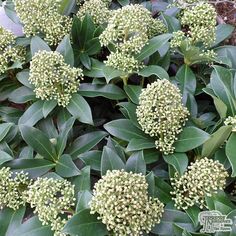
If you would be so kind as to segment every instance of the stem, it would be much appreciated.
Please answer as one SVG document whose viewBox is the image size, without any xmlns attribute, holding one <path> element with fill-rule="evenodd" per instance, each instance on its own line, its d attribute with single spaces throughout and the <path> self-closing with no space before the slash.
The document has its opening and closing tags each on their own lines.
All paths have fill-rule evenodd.
<svg viewBox="0 0 236 236">
<path fill-rule="evenodd" d="M 144 78 L 143 76 L 140 83 L 141 87 L 145 86 L 144 85 Z"/>
<path fill-rule="evenodd" d="M 121 77 L 123 81 L 123 84 L 126 85 L 127 85 L 128 80 L 128 76 L 123 76 L 125 77 Z"/>
</svg>

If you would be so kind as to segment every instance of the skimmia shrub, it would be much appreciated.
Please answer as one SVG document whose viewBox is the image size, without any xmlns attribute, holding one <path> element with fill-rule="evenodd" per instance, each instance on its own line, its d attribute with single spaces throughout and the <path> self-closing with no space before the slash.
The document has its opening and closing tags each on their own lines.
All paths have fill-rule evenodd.
<svg viewBox="0 0 236 236">
<path fill-rule="evenodd" d="M 161 236 L 166 235 L 209 236 L 214 234 L 214 228 L 203 228 L 201 214 L 217 214 L 234 223 L 236 195 L 236 164 L 235 160 L 236 142 L 236 47 L 228 44 L 235 28 L 227 23 L 217 12 L 225 7 L 235 10 L 230 1 L 186 0 L 140 1 L 80 0 L 0 0 L 0 236 L 76 236 L 136 236 L 140 235 Z M 230 224 L 228 232 L 216 232 L 217 236 L 236 235 L 235 226 Z"/>
</svg>

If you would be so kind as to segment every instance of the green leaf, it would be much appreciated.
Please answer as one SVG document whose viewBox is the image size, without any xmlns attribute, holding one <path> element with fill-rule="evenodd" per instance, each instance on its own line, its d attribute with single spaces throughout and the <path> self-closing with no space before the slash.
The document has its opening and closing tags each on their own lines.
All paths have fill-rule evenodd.
<svg viewBox="0 0 236 236">
<path fill-rule="evenodd" d="M 106 82 L 108 83 L 114 78 L 125 76 L 127 73 L 124 72 L 116 69 L 112 67 L 108 66 L 104 66 L 106 67 L 103 67 L 103 72 L 105 76 Z"/>
<path fill-rule="evenodd" d="M 236 69 L 236 60 L 235 56 L 236 50 L 236 46 L 228 45 L 224 45 L 226 46 L 222 46 L 215 49 L 215 51 L 217 54 L 219 59 L 221 60 L 222 56 L 224 58 L 226 58 L 231 61 L 232 65 L 231 67 L 235 69 Z"/>
<path fill-rule="evenodd" d="M 15 103 L 20 104 L 22 104 L 35 99 L 35 94 L 32 89 L 28 88 L 24 86 L 22 86 L 16 89 L 9 95 L 8 100 Z"/>
<path fill-rule="evenodd" d="M 56 149 L 57 151 L 57 155 L 60 156 L 61 156 L 66 146 L 67 141 L 70 130 L 71 131 L 75 121 L 76 120 L 72 117 L 73 118 L 68 119 L 63 125 L 61 129 L 60 133 L 57 139 Z"/>
<path fill-rule="evenodd" d="M 75 177 L 72 182 L 75 186 L 75 192 L 78 192 L 84 190 L 90 190 L 91 186 L 90 179 L 90 168 L 91 167 L 87 166 L 82 169 L 81 168 L 81 173 L 80 175 Z"/>
<path fill-rule="evenodd" d="M 159 235 L 175 235 L 174 230 L 174 224 L 175 224 L 184 229 L 191 232 L 194 231 L 194 227 L 192 223 L 190 218 L 183 212 L 172 209 L 165 209 L 161 222 L 154 227 L 151 232 L 152 232 Z"/>
<path fill-rule="evenodd" d="M 51 227 L 47 225 L 42 225 L 42 224 L 39 220 L 37 216 L 35 216 L 31 218 L 26 220 L 22 225 L 17 228 L 16 234 L 18 234 L 21 236 L 43 236 L 47 235 L 48 236 L 53 236 L 54 234 L 52 230 L 51 232 Z"/>
<path fill-rule="evenodd" d="M 118 170 L 125 169 L 125 166 L 123 162 L 119 156 L 110 148 L 106 146 L 104 146 L 102 155 L 101 164 L 101 174 L 104 175 L 105 175 L 108 170 Z"/>
<path fill-rule="evenodd" d="M 210 138 L 210 135 L 204 131 L 195 127 L 185 127 L 178 137 L 178 139 L 175 143 L 174 145 L 175 147 L 175 151 L 178 152 L 185 152 L 195 148 L 201 145 L 205 142 Z"/>
<path fill-rule="evenodd" d="M 184 64 L 179 69 L 176 75 L 176 79 L 179 83 L 179 85 L 181 92 L 183 100 L 183 102 L 186 106 L 188 95 L 189 93 L 193 95 L 195 94 L 196 86 L 196 79 L 195 75 L 191 69 L 190 68 L 190 67 Z"/>
<path fill-rule="evenodd" d="M 148 149 L 156 147 L 155 142 L 154 140 L 150 139 L 131 139 L 126 149 L 127 152 L 134 151 L 142 150 L 144 149 Z"/>
<path fill-rule="evenodd" d="M 166 162 L 174 167 L 174 169 L 181 175 L 179 176 L 184 175 L 182 174 L 186 171 L 188 164 L 188 158 L 186 154 L 184 153 L 175 153 L 168 155 L 164 155 L 163 157 L 165 161 Z"/>
<path fill-rule="evenodd" d="M 15 159 L 4 164 L 4 166 L 8 166 L 9 167 L 13 170 L 18 171 L 16 172 L 24 171 L 24 172 L 29 174 L 30 178 L 35 178 L 40 176 L 46 173 L 50 170 L 55 166 L 55 164 L 47 160 L 41 159 Z"/>
<path fill-rule="evenodd" d="M 232 33 L 234 31 L 234 27 L 232 25 L 228 24 L 218 24 L 216 28 L 216 39 L 213 45 L 211 46 L 213 47 L 217 45 L 221 42 L 228 38 Z"/>
<path fill-rule="evenodd" d="M 139 151 L 132 154 L 128 159 L 126 163 L 125 169 L 127 172 L 140 173 L 144 175 L 146 175 L 146 165 L 143 154 L 143 151 Z"/>
<path fill-rule="evenodd" d="M 80 95 L 78 94 L 74 94 L 71 99 L 70 103 L 68 104 L 67 109 L 74 117 L 78 118 L 78 119 L 80 122 L 88 124 L 93 125 L 93 120 L 91 110 L 89 105 L 85 99 Z"/>
<path fill-rule="evenodd" d="M 148 66 L 147 66 L 142 69 L 138 72 L 138 74 L 144 77 L 150 77 L 151 75 L 155 75 L 160 79 L 169 79 L 169 76 L 167 72 L 161 67 L 156 65 L 150 65 Z"/>
<path fill-rule="evenodd" d="M 90 151 L 88 151 L 83 153 L 78 156 L 78 158 L 82 160 L 85 164 L 90 166 L 92 170 L 100 171 L 101 163 L 102 151 L 94 150 Z"/>
<path fill-rule="evenodd" d="M 185 211 L 187 214 L 191 219 L 195 227 L 197 227 L 198 223 L 199 225 L 198 216 L 201 210 L 196 206 L 195 205 L 191 207 L 190 207 L 186 210 Z"/>
<path fill-rule="evenodd" d="M 44 101 L 42 109 L 42 112 L 45 119 L 51 111 L 57 106 L 57 102 L 54 100 L 47 100 L 49 101 Z"/>
<path fill-rule="evenodd" d="M 236 175 L 236 160 L 235 156 L 236 150 L 236 133 L 232 133 L 230 137 L 229 138 L 229 139 L 226 144 L 226 154 L 228 158 L 232 168 L 232 175 L 230 176 L 235 177 Z"/>
<path fill-rule="evenodd" d="M 91 69 L 89 70 L 85 70 L 84 73 L 85 76 L 96 78 L 101 78 L 105 77 L 103 70 L 104 70 L 105 64 L 97 60 L 92 58 L 91 60 L 92 66 L 91 64 Z"/>
<path fill-rule="evenodd" d="M 82 23 L 79 18 L 75 15 L 74 15 L 73 19 L 71 32 L 72 38 L 72 40 L 73 44 L 77 45 L 79 44 L 79 40 L 81 32 L 81 29 Z"/>
<path fill-rule="evenodd" d="M 51 49 L 50 48 L 44 40 L 37 36 L 33 36 L 35 37 L 32 37 L 30 45 L 31 52 L 32 58 L 37 52 L 42 51 L 49 51 L 50 53 Z"/>
<path fill-rule="evenodd" d="M 34 126 L 37 122 L 43 118 L 43 107 L 44 101 L 40 100 L 38 100 L 29 107 L 28 108 L 20 118 L 18 124 L 21 125 Z"/>
<path fill-rule="evenodd" d="M 108 231 L 107 233 L 106 227 L 101 221 L 97 219 L 97 215 L 91 215 L 90 213 L 90 209 L 84 209 L 76 214 L 70 219 L 69 219 L 64 228 L 61 232 L 66 233 L 71 235 L 82 236 L 103 236 L 107 235 Z"/>
<path fill-rule="evenodd" d="M 11 160 L 13 160 L 13 157 L 9 155 L 9 154 L 5 152 L 0 150 L 0 165 L 2 165 L 2 164 Z"/>
<path fill-rule="evenodd" d="M 139 104 L 139 97 L 141 93 L 142 89 L 142 87 L 141 86 L 133 85 L 125 85 L 124 88 L 125 91 L 128 96 L 133 103 L 138 104 Z"/>
<path fill-rule="evenodd" d="M 69 16 L 71 14 L 72 10 L 76 5 L 76 0 L 63 0 L 61 1 L 60 2 L 60 7 L 59 12 L 61 15 L 65 15 Z"/>
<path fill-rule="evenodd" d="M 80 53 L 79 56 L 80 60 L 84 67 L 88 68 L 86 69 L 91 69 L 91 60 L 87 53 Z"/>
<path fill-rule="evenodd" d="M 101 49 L 101 45 L 98 37 L 94 38 L 88 41 L 85 46 L 86 50 L 86 52 L 89 56 L 94 55 L 99 53 Z"/>
<path fill-rule="evenodd" d="M 155 197 L 155 177 L 152 171 L 147 175 L 146 176 L 146 180 L 148 184 L 148 195 L 152 197 Z"/>
<path fill-rule="evenodd" d="M 124 93 L 122 89 L 120 89 L 117 85 L 111 84 L 103 85 L 99 85 L 88 83 L 82 83 L 80 86 L 79 90 L 79 94 L 86 97 L 97 97 L 99 96 L 107 98 L 113 100 L 121 100 L 126 98 L 126 94 Z"/>
<path fill-rule="evenodd" d="M 60 53 L 62 55 L 63 55 L 65 62 L 71 66 L 72 68 L 74 65 L 74 55 L 72 47 L 70 41 L 70 36 L 68 35 L 66 35 L 60 43 L 56 49 L 56 51 Z"/>
<path fill-rule="evenodd" d="M 25 141 L 29 146 L 33 147 L 35 151 L 39 153 L 40 155 L 49 160 L 54 160 L 57 158 L 55 149 L 54 147 L 46 135 L 41 131 L 35 128 L 28 126 L 24 125 L 20 125 L 19 128 L 22 136 Z"/>
<path fill-rule="evenodd" d="M 172 16 L 171 16 L 161 13 L 162 18 L 165 24 L 167 25 L 168 31 L 170 33 L 177 32 L 175 31 L 181 30 L 181 25 L 178 19 Z"/>
<path fill-rule="evenodd" d="M 0 124 L 0 142 L 4 139 L 10 130 L 11 128 L 14 124 L 12 123 L 2 123 L 4 124 Z"/>
<path fill-rule="evenodd" d="M 67 153 L 68 153 L 74 158 L 78 157 L 79 155 L 84 153 L 88 151 L 98 144 L 102 139 L 108 135 L 106 132 L 102 131 L 95 131 L 83 135 L 74 140 L 74 141 L 71 146 L 70 145 L 66 152 Z"/>
<path fill-rule="evenodd" d="M 71 156 L 67 154 L 63 154 L 59 159 L 56 164 L 56 168 L 55 166 L 56 171 L 60 176 L 65 177 L 71 177 L 76 176 L 80 174 L 80 170 L 77 167 L 72 160 Z"/>
<path fill-rule="evenodd" d="M 92 197 L 92 196 L 91 192 L 87 190 L 82 190 L 84 191 L 79 191 L 78 193 L 76 209 L 76 212 L 80 212 L 81 210 L 88 209 L 90 208 L 88 203 L 91 201 Z"/>
<path fill-rule="evenodd" d="M 27 87 L 31 89 L 33 88 L 33 85 L 30 84 L 28 80 L 29 78 L 29 70 L 24 70 L 22 71 L 17 73 L 16 76 L 17 80 L 22 84 Z"/>
<path fill-rule="evenodd" d="M 210 85 L 211 83 L 212 90 L 213 88 L 215 94 L 223 101 L 223 103 L 227 105 L 229 115 L 233 116 L 236 115 L 236 100 L 232 90 L 232 79 L 233 81 L 232 73 L 227 69 L 223 67 L 217 66 L 213 66 L 214 70 L 212 71 Z"/>
<path fill-rule="evenodd" d="M 217 131 L 213 133 L 209 139 L 203 144 L 202 152 L 202 156 L 206 157 L 210 157 L 213 156 L 216 151 L 228 138 L 232 130 L 232 127 L 230 126 L 221 126 Z"/>
<path fill-rule="evenodd" d="M 117 119 L 119 120 L 114 120 L 104 125 L 104 128 L 112 135 L 116 137 L 126 141 L 130 141 L 132 139 L 144 139 L 147 137 L 141 130 L 134 126 L 132 122 L 130 120 L 126 119 Z"/>
<path fill-rule="evenodd" d="M 146 58 L 153 54 L 159 49 L 165 45 L 172 36 L 171 34 L 161 34 L 163 35 L 156 36 L 149 40 L 148 44 L 144 46 L 139 54 L 135 57 L 138 61 L 142 61 Z"/>
</svg>

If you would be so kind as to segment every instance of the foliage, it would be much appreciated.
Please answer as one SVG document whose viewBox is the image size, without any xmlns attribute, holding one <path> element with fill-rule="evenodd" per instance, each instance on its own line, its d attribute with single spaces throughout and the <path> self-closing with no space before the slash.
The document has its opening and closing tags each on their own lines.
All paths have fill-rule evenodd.
<svg viewBox="0 0 236 236">
<path fill-rule="evenodd" d="M 22 235 L 27 236 L 72 236 L 141 235 L 174 236 L 209 235 L 200 233 L 201 228 L 198 219 L 199 212 L 207 210 L 218 210 L 232 219 L 235 215 L 236 137 L 236 46 L 225 45 L 225 39 L 229 38 L 234 29 L 231 25 L 217 23 L 215 8 L 206 1 L 169 1 L 89 0 L 85 1 L 67 0 L 45 1 L 7 0 L 0 3 L 17 28 L 22 29 L 22 35 L 16 36 L 7 29 L 0 28 L 0 217 L 0 236 Z M 234 226 L 227 236 L 236 234 Z"/>
</svg>

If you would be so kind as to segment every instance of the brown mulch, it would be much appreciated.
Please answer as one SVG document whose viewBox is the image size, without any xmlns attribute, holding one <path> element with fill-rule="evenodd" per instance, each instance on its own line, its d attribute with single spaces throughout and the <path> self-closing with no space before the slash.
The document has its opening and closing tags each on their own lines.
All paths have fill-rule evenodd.
<svg viewBox="0 0 236 236">
<path fill-rule="evenodd" d="M 225 42 L 226 44 L 235 45 L 236 45 L 236 7 L 234 3 L 228 2 L 222 2 L 215 4 L 215 7 L 217 11 L 220 20 L 223 24 L 225 21 L 225 23 L 233 25 L 235 28 L 234 33 L 233 31 L 232 37 Z"/>
</svg>

